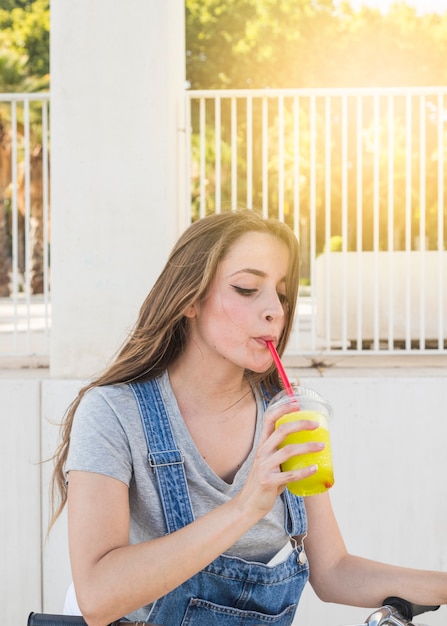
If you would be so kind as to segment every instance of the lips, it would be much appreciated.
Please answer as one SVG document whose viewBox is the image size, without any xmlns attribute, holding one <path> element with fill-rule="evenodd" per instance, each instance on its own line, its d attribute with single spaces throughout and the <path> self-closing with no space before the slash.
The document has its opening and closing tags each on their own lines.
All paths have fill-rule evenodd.
<svg viewBox="0 0 447 626">
<path fill-rule="evenodd" d="M 262 344 L 263 346 L 267 347 L 267 342 L 271 341 L 272 342 L 275 344 L 276 342 L 276 338 L 272 336 L 264 336 L 260 337 L 256 337 L 254 338 L 257 342 Z"/>
</svg>

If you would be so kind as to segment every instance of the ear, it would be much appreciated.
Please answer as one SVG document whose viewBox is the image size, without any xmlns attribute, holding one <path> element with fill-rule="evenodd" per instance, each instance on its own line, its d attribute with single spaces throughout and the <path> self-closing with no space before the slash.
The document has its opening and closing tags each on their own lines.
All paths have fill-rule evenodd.
<svg viewBox="0 0 447 626">
<path fill-rule="evenodd" d="M 192 304 L 194 305 L 190 305 L 183 313 L 184 316 L 190 319 L 196 317 L 197 313 L 196 305 Z"/>
</svg>

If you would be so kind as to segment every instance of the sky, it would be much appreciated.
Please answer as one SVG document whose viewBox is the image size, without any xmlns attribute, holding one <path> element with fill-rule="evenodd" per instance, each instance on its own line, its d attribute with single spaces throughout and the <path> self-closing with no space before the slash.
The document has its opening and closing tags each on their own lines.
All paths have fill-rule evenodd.
<svg viewBox="0 0 447 626">
<path fill-rule="evenodd" d="M 415 7 L 419 13 L 428 13 L 437 12 L 443 14 L 447 12 L 447 0 L 405 0 L 405 4 Z M 357 8 L 362 4 L 364 4 L 375 8 L 379 8 L 385 14 L 391 5 L 396 3 L 397 0 L 350 0 L 350 4 L 355 8 Z"/>
</svg>

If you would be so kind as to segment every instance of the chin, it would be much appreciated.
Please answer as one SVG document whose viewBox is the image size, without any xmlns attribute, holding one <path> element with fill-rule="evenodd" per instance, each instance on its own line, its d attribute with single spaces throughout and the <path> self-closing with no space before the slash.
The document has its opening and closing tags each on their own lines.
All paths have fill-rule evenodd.
<svg viewBox="0 0 447 626">
<path fill-rule="evenodd" d="M 271 363 L 267 363 L 267 364 L 247 368 L 247 370 L 256 374 L 261 374 L 265 373 L 270 369 Z"/>
</svg>

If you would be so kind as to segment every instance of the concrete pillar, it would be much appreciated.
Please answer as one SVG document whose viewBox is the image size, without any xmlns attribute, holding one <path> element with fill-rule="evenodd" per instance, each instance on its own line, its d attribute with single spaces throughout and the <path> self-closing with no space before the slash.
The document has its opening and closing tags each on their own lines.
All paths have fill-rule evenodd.
<svg viewBox="0 0 447 626">
<path fill-rule="evenodd" d="M 184 3 L 179 0 L 51 0 L 51 89 L 52 327 L 50 359 L 51 376 L 86 379 L 101 370 L 119 346 L 136 317 L 140 304 L 156 278 L 177 235 L 181 176 L 177 170 L 182 159 L 178 152 L 185 80 L 184 59 Z"/>
</svg>

